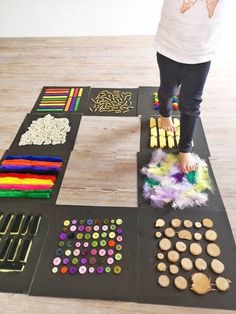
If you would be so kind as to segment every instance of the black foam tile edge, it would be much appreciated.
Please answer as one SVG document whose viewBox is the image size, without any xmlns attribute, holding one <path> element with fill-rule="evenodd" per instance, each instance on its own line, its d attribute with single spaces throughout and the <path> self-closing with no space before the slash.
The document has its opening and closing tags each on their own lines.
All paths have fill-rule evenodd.
<svg viewBox="0 0 236 314">
<path fill-rule="evenodd" d="M 84 89 L 81 98 L 79 109 L 77 112 L 72 112 L 66 111 L 68 112 L 63 111 L 59 113 L 78 114 L 83 114 L 86 108 L 90 92 L 91 87 L 89 86 L 44 86 L 41 91 L 31 111 L 31 113 L 35 113 L 39 114 L 44 113 L 49 113 L 54 114 L 52 113 L 57 113 L 57 111 L 48 111 L 42 112 L 44 111 L 38 112 L 37 109 L 39 104 L 44 93 L 45 89 L 50 88 L 82 88 Z"/>
<path fill-rule="evenodd" d="M 65 113 L 52 113 L 51 116 L 58 118 L 68 118 L 71 129 L 67 134 L 66 141 L 64 144 L 52 145 L 31 145 L 19 146 L 18 144 L 22 135 L 26 132 L 32 121 L 45 116 L 49 113 L 30 113 L 32 114 L 27 114 L 11 145 L 9 149 L 16 154 L 34 154 L 34 153 L 39 155 L 45 153 L 51 155 L 55 155 L 59 154 L 62 156 L 66 156 L 68 151 L 73 151 L 75 143 L 80 124 L 82 116 L 82 114 L 73 115 Z"/>
<path fill-rule="evenodd" d="M 110 87 L 108 88 L 103 88 L 97 87 L 95 88 L 91 88 L 87 103 L 87 106 L 83 112 L 84 115 L 87 116 L 101 116 L 126 117 L 130 117 L 137 116 L 138 96 L 138 88 L 114 88 Z M 97 112 L 91 112 L 89 109 L 89 108 L 91 104 L 91 97 L 93 97 L 101 91 L 105 90 L 114 90 L 129 91 L 133 93 L 132 98 L 133 96 L 134 108 L 127 113 L 122 114 L 118 114 L 111 112 L 110 113 L 108 112 L 101 113 Z"/>
<path fill-rule="evenodd" d="M 204 158 L 208 158 L 210 155 L 210 153 L 205 135 L 202 123 L 200 118 L 199 118 L 193 140 L 194 144 L 192 151 L 198 154 L 199 154 L 200 157 Z M 152 153 L 151 152 L 155 150 L 155 148 L 150 148 L 150 125 L 149 121 L 150 117 L 158 118 L 161 116 L 159 115 L 150 115 L 143 116 L 145 115 L 141 116 L 141 122 L 140 143 L 140 151 L 141 155 L 142 153 L 146 154 L 148 152 Z M 179 148 L 168 149 L 170 148 L 163 148 L 163 151 L 170 152 L 177 152 Z M 157 146 L 156 149 L 158 148 Z"/>
<path fill-rule="evenodd" d="M 55 205 L 43 204 L 39 204 L 36 202 L 33 204 L 29 204 L 28 202 L 22 203 L 15 202 L 12 200 L 4 203 L 0 200 L 1 213 L 7 213 L 33 215 L 40 215 L 41 219 L 37 233 L 32 242 L 32 246 L 29 255 L 28 260 L 24 269 L 21 273 L 0 273 L 1 286 L 0 287 L 0 292 L 15 293 L 21 293 L 28 294 L 30 286 L 36 266 L 40 257 L 44 243 L 46 237 L 48 233 L 50 224 L 54 214 L 55 209 Z"/>
<path fill-rule="evenodd" d="M 140 115 L 157 115 L 159 114 L 159 110 L 155 110 L 154 107 L 154 103 L 153 96 L 154 92 L 157 92 L 159 88 L 158 86 L 140 86 L 138 89 L 138 99 L 137 114 Z M 179 110 L 175 111 L 174 109 L 172 112 L 173 117 L 174 116 L 179 116 L 180 114 Z"/>
<path fill-rule="evenodd" d="M 209 209 L 213 211 L 225 211 L 225 207 L 218 188 L 212 168 L 210 162 L 208 158 L 204 158 L 208 166 L 209 174 L 212 181 L 213 191 L 213 192 L 207 191 L 209 200 L 208 201 L 207 206 L 205 206 L 189 208 L 189 210 L 204 209 Z M 143 187 L 144 175 L 141 174 L 141 169 L 146 165 L 149 163 L 152 154 L 149 152 L 145 153 L 137 153 L 137 189 L 138 207 L 142 207 L 153 208 L 149 200 L 145 200 L 143 196 Z M 169 207 L 168 203 L 162 208 L 169 208 Z"/>
<path fill-rule="evenodd" d="M 50 199 L 30 198 L 0 198 L 0 203 L 4 203 L 12 202 L 15 200 L 18 204 L 22 204 L 24 205 L 25 203 L 33 205 L 36 203 L 43 205 L 52 204 L 52 205 L 56 203 L 57 198 L 60 191 L 61 186 L 68 164 L 71 152 L 70 151 L 68 152 L 62 156 L 59 154 L 50 154 L 50 155 L 45 152 L 40 153 L 40 157 L 41 156 L 60 157 L 64 158 L 63 159 L 63 166 L 58 176 L 57 177 L 55 184 L 52 189 L 52 193 Z M 4 160 L 7 155 L 17 155 L 17 151 L 9 149 L 5 152 L 0 161 L 0 163 Z M 39 154 L 35 153 L 30 155 L 34 156 L 38 156 Z M 22 155 L 26 155 L 28 154 L 24 154 Z"/>
</svg>

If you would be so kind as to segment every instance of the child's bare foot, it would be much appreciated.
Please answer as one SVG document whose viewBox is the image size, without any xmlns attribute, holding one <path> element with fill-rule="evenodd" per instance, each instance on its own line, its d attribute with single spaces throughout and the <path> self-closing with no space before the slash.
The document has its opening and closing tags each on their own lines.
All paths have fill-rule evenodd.
<svg viewBox="0 0 236 314">
<path fill-rule="evenodd" d="M 161 128 L 165 130 L 166 131 L 168 131 L 175 132 L 175 127 L 172 121 L 172 118 L 170 117 L 162 117 L 161 115 Z"/>
<path fill-rule="evenodd" d="M 184 173 L 189 173 L 187 172 L 195 171 L 196 169 L 196 162 L 195 162 L 193 157 L 191 153 L 186 153 L 180 152 L 179 155 L 181 171 Z"/>
</svg>

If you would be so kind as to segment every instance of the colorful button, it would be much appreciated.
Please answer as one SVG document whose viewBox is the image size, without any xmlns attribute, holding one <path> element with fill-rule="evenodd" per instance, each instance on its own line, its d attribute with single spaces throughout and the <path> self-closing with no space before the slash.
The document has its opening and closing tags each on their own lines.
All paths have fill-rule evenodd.
<svg viewBox="0 0 236 314">
<path fill-rule="evenodd" d="M 84 237 L 87 241 L 88 240 L 91 238 L 91 235 L 88 233 L 86 233 Z"/>
<path fill-rule="evenodd" d="M 115 222 L 115 220 L 113 218 L 111 221 L 111 224 L 114 224 Z"/>
<path fill-rule="evenodd" d="M 79 225 L 81 226 L 78 226 L 78 230 L 79 232 L 83 232 L 85 228 L 83 225 Z"/>
<path fill-rule="evenodd" d="M 119 261 L 120 260 L 122 259 L 122 254 L 120 253 L 116 253 L 115 256 L 115 260 Z"/>
<path fill-rule="evenodd" d="M 71 250 L 66 250 L 65 253 L 66 256 L 70 256 L 71 254 Z"/>
<path fill-rule="evenodd" d="M 61 262 L 61 258 L 57 257 L 55 259 L 54 257 L 53 264 L 53 265 L 58 266 Z"/>
<path fill-rule="evenodd" d="M 60 247 L 58 250 L 57 248 L 56 255 L 62 255 L 63 253 L 63 251 Z"/>
<path fill-rule="evenodd" d="M 77 273 L 78 270 L 76 266 L 71 266 L 69 269 L 70 274 L 74 274 Z"/>
<path fill-rule="evenodd" d="M 122 234 L 123 231 L 122 228 L 117 228 L 116 232 L 118 233 L 116 234 L 120 234 L 118 235 Z"/>
<path fill-rule="evenodd" d="M 117 239 L 117 242 L 122 242 L 123 239 L 122 236 L 119 236 L 115 239 Z"/>
<path fill-rule="evenodd" d="M 117 251 L 121 251 L 122 249 L 122 245 L 118 244 L 117 244 L 115 248 Z"/>
<path fill-rule="evenodd" d="M 114 239 L 116 236 L 115 232 L 110 232 L 109 234 L 109 238 L 112 239 Z"/>
<path fill-rule="evenodd" d="M 75 245 L 78 249 L 81 245 L 81 243 L 80 242 L 76 242 Z"/>
<path fill-rule="evenodd" d="M 94 267 L 89 267 L 89 273 L 94 273 L 95 270 Z"/>
<path fill-rule="evenodd" d="M 74 241 L 68 241 L 66 245 L 68 246 L 66 247 L 72 247 L 74 243 L 72 242 Z"/>
<path fill-rule="evenodd" d="M 89 264 L 94 265 L 96 262 L 96 258 L 95 257 L 91 257 L 89 260 Z"/>
<path fill-rule="evenodd" d="M 82 219 L 78 222 L 82 225 L 85 224 L 85 220 L 83 219 Z"/>
<path fill-rule="evenodd" d="M 80 250 L 79 249 L 75 249 L 73 252 L 74 257 L 75 256 L 79 256 L 80 254 Z"/>
<path fill-rule="evenodd" d="M 87 249 L 83 249 L 81 252 L 82 256 L 87 256 L 88 254 L 88 250 Z"/>
<path fill-rule="evenodd" d="M 117 225 L 121 225 L 123 221 L 121 220 L 123 219 L 117 219 L 116 222 Z"/>
<path fill-rule="evenodd" d="M 107 233 L 106 232 L 102 232 L 101 235 L 102 238 L 106 238 L 107 237 Z"/>
<path fill-rule="evenodd" d="M 78 233 L 76 237 L 79 241 L 80 240 L 83 238 L 83 234 L 82 233 Z"/>
<path fill-rule="evenodd" d="M 82 265 L 86 265 L 87 261 L 87 259 L 86 258 L 82 258 L 80 262 Z"/>
<path fill-rule="evenodd" d="M 105 271 L 106 273 L 110 273 L 111 271 L 111 269 L 108 265 L 106 268 L 105 266 Z"/>
<path fill-rule="evenodd" d="M 76 231 L 76 229 L 77 229 L 75 225 L 72 225 L 70 228 L 71 233 L 72 232 Z"/>
<path fill-rule="evenodd" d="M 110 230 L 112 230 L 112 231 L 116 230 L 116 225 L 112 224 L 111 226 L 110 224 Z"/>
<path fill-rule="evenodd" d="M 108 243 L 109 248 L 110 247 L 114 247 L 116 243 L 115 242 L 114 240 L 109 240 Z"/>
<path fill-rule="evenodd" d="M 85 274 L 87 270 L 86 266 L 82 265 L 84 266 L 80 266 L 79 269 L 79 273 L 81 274 Z"/>
<path fill-rule="evenodd" d="M 108 226 L 107 225 L 103 225 L 102 228 L 103 231 L 107 231 L 108 230 Z"/>
<path fill-rule="evenodd" d="M 61 273 L 63 274 L 67 273 L 68 269 L 67 266 L 63 266 L 60 270 Z"/>
<path fill-rule="evenodd" d="M 87 221 L 87 225 L 92 225 L 93 224 L 93 220 L 92 219 L 88 219 Z"/>
<path fill-rule="evenodd" d="M 65 233 L 61 233 L 59 237 L 61 241 L 62 240 L 65 240 L 67 238 L 67 234 Z"/>
<path fill-rule="evenodd" d="M 86 249 L 89 245 L 89 243 L 88 242 L 84 242 L 83 245 Z"/>
<path fill-rule="evenodd" d="M 69 258 L 64 258 L 63 261 L 64 266 L 65 265 L 69 264 L 70 261 Z"/>
<path fill-rule="evenodd" d="M 98 239 L 99 238 L 99 234 L 100 233 L 96 232 L 92 234 L 92 238 L 94 239 Z"/>
<path fill-rule="evenodd" d="M 109 249 L 108 251 L 108 255 L 111 256 L 114 254 L 114 250 L 113 249 Z"/>
<path fill-rule="evenodd" d="M 69 220 L 65 220 L 63 224 L 65 225 L 63 226 L 69 226 L 70 225 L 70 221 Z"/>
<path fill-rule="evenodd" d="M 100 242 L 100 246 L 103 247 L 105 247 L 107 243 L 106 240 L 101 240 Z"/>
<path fill-rule="evenodd" d="M 86 226 L 85 229 L 86 232 L 91 232 L 92 231 L 92 227 L 90 226 Z"/>
<path fill-rule="evenodd" d="M 75 224 L 73 225 L 77 224 L 77 220 L 75 218 L 73 221 L 72 219 L 72 224 Z"/>
<path fill-rule="evenodd" d="M 99 252 L 99 256 L 105 256 L 106 254 L 106 250 L 104 249 L 100 249 Z"/>
<path fill-rule="evenodd" d="M 119 266 L 115 266 L 113 269 L 114 274 L 118 274 L 121 273 L 121 267 Z"/>
<path fill-rule="evenodd" d="M 58 272 L 58 267 L 53 267 L 52 269 L 52 273 L 54 273 L 54 274 Z"/>
<path fill-rule="evenodd" d="M 95 248 L 96 247 L 98 246 L 98 242 L 96 241 L 92 241 L 91 246 Z"/>
<path fill-rule="evenodd" d="M 97 225 L 95 225 L 93 229 L 95 230 L 93 231 L 99 231 L 100 227 Z"/>
<path fill-rule="evenodd" d="M 97 254 L 97 250 L 96 249 L 92 249 L 91 251 L 91 255 L 96 255 Z"/>
<path fill-rule="evenodd" d="M 107 260 L 107 264 L 111 265 L 112 264 L 114 263 L 114 259 L 111 257 L 110 256 Z"/>
<path fill-rule="evenodd" d="M 109 224 L 110 220 L 108 219 L 104 219 L 103 222 L 105 225 Z"/>
<path fill-rule="evenodd" d="M 104 272 L 104 270 L 103 266 L 98 266 L 100 267 L 97 267 L 96 271 L 99 275 L 100 274 Z"/>
<path fill-rule="evenodd" d="M 78 264 L 79 261 L 78 258 L 73 258 L 72 261 L 73 266 L 74 265 Z"/>
<path fill-rule="evenodd" d="M 63 247 L 65 244 L 65 242 L 64 241 L 60 241 L 59 243 L 59 247 Z"/>
</svg>

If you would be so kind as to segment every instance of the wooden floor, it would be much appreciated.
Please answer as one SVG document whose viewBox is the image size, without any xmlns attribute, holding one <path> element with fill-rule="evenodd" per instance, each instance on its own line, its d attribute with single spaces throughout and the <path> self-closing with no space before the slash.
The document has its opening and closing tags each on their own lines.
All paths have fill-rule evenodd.
<svg viewBox="0 0 236 314">
<path fill-rule="evenodd" d="M 158 73 L 151 37 L 84 37 L 82 38 L 0 39 L 0 154 L 4 153 L 13 140 L 26 114 L 31 110 L 43 85 L 87 85 L 95 87 L 133 87 L 158 84 Z M 76 142 L 75 149 L 72 153 L 57 203 L 61 204 L 104 205 L 137 206 L 136 194 L 136 153 L 139 149 L 140 123 L 139 118 L 119 118 L 83 117 Z M 236 72 L 235 51 L 226 48 L 213 64 L 205 90 L 204 101 L 202 105 L 202 119 L 211 153 L 211 162 L 230 221 L 235 239 L 236 235 L 236 124 L 235 106 L 236 102 Z M 25 295 L 9 294 L 0 295 L 0 313 L 25 313 L 101 313 L 160 313 L 164 314 L 173 313 L 188 313 L 190 308 L 150 305 L 145 305 L 134 303 L 81 300 L 30 297 Z M 191 309 L 191 313 L 230 313 L 229 311 L 196 309 Z"/>
</svg>

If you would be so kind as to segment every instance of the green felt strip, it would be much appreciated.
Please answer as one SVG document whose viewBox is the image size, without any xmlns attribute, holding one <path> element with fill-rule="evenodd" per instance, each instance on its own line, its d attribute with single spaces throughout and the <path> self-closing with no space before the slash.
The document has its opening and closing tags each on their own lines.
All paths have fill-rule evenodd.
<svg viewBox="0 0 236 314">
<path fill-rule="evenodd" d="M 161 184 L 157 181 L 153 179 L 148 178 L 150 179 L 146 178 L 144 179 L 145 183 L 147 183 L 152 187 L 159 185 Z"/>
<path fill-rule="evenodd" d="M 74 112 L 78 111 L 80 103 L 80 97 L 77 97 L 77 98 L 74 108 Z"/>
<path fill-rule="evenodd" d="M 186 176 L 188 181 L 192 184 L 193 184 L 197 183 L 198 177 L 198 173 L 197 171 L 193 171 L 186 174 Z"/>
<path fill-rule="evenodd" d="M 14 190 L 16 191 L 8 190 L 0 190 L 0 197 L 18 198 L 50 198 L 51 194 L 51 190 L 38 191 L 36 190 L 26 191 L 22 191 Z"/>
</svg>

